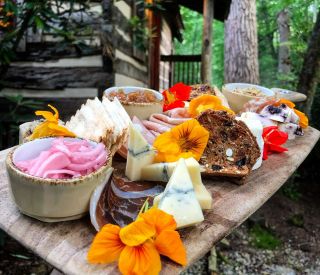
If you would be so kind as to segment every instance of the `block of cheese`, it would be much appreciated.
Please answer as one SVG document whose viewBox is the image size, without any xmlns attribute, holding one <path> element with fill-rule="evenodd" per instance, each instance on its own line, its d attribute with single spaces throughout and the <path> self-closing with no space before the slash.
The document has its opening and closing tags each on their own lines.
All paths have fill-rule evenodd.
<svg viewBox="0 0 320 275">
<path fill-rule="evenodd" d="M 201 175 L 201 167 L 197 161 L 193 158 L 189 158 L 184 160 L 185 161 L 195 192 L 197 198 L 200 204 L 202 209 L 211 209 L 212 202 L 212 198 L 210 194 L 205 187 L 202 182 Z M 141 179 L 148 181 L 157 181 L 168 182 L 172 174 L 174 169 L 177 165 L 177 162 L 172 162 L 170 163 L 159 163 L 151 164 L 142 168 L 141 173 Z M 154 200 L 157 201 L 158 197 Z"/>
<path fill-rule="evenodd" d="M 256 139 L 258 145 L 260 150 L 260 156 L 252 168 L 252 170 L 254 170 L 260 167 L 262 163 L 262 159 L 264 143 L 262 136 L 263 130 L 263 126 L 261 122 L 257 119 L 256 120 L 256 115 L 255 113 L 247 112 L 243 112 L 240 117 L 236 117 L 237 120 L 240 120 L 244 122 L 251 132 Z"/>
<path fill-rule="evenodd" d="M 204 218 L 200 205 L 196 197 L 191 179 L 184 159 L 181 158 L 178 162 L 177 166 L 174 170 L 158 204 L 158 208 L 169 214 L 173 215 L 177 224 L 177 228 L 180 228 L 190 226 L 202 222 Z"/>
<path fill-rule="evenodd" d="M 133 124 L 130 124 L 129 128 L 128 151 L 125 174 L 131 181 L 135 181 L 140 180 L 141 176 L 141 169 L 145 166 L 153 163 L 153 160 L 155 156 L 155 152 L 153 148 L 148 143 L 144 138 L 138 129 L 135 128 Z"/>
</svg>

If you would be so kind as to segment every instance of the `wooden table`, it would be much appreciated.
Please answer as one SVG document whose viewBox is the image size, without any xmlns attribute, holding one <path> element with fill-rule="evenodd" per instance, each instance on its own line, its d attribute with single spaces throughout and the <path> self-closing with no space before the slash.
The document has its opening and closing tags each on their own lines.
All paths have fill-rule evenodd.
<svg viewBox="0 0 320 275">
<path fill-rule="evenodd" d="M 190 265 L 203 256 L 220 240 L 227 235 L 245 220 L 270 198 L 283 184 L 302 162 L 313 148 L 319 138 L 320 134 L 318 130 L 309 127 L 306 131 L 305 135 L 287 143 L 288 153 L 271 155 L 268 160 L 264 162 L 262 167 L 251 174 L 246 185 L 240 186 L 225 182 L 204 181 L 214 200 L 213 209 L 205 212 L 205 221 L 195 227 L 185 229 L 180 231 L 187 250 L 188 264 Z M 88 248 L 96 232 L 91 225 L 88 217 L 75 221 L 50 224 L 41 222 L 20 214 L 10 196 L 4 161 L 8 150 L 0 152 L 0 227 L 11 236 L 30 249 L 56 268 L 67 274 L 117 274 L 117 268 L 115 264 L 107 265 L 89 265 L 86 260 Z M 163 259 L 163 265 L 162 274 L 176 274 L 183 269 L 170 261 Z"/>
</svg>

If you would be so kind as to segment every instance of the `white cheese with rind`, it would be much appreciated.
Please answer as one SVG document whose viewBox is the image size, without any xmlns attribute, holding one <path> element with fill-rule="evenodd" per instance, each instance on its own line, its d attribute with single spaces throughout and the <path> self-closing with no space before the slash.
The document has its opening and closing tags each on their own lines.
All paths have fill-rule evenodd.
<svg viewBox="0 0 320 275">
<path fill-rule="evenodd" d="M 175 169 L 174 170 L 158 204 L 158 208 L 169 214 L 173 215 L 175 220 L 177 224 L 177 228 L 187 227 L 202 222 L 204 218 L 200 205 L 196 197 L 192 182 L 184 159 L 180 159 Z"/>
<path fill-rule="evenodd" d="M 212 209 L 212 199 L 211 195 L 203 184 L 201 177 L 201 168 L 198 162 L 193 158 L 189 158 L 184 160 L 185 161 L 195 192 L 197 198 L 200 204 L 202 209 Z M 142 168 L 141 173 L 141 179 L 149 181 L 157 181 L 168 182 L 174 170 L 177 165 L 177 162 L 173 162 L 169 163 L 157 163 L 146 166 Z M 159 198 L 160 194 L 154 200 L 154 204 Z"/>
<path fill-rule="evenodd" d="M 155 156 L 155 152 L 154 150 L 143 137 L 139 130 L 136 129 L 133 124 L 130 124 L 129 129 L 128 152 L 127 158 L 125 175 L 132 181 L 136 181 L 141 179 L 141 169 L 147 165 L 152 164 Z"/>
<path fill-rule="evenodd" d="M 252 169 L 253 170 L 258 169 L 262 164 L 263 149 L 264 145 L 264 141 L 262 137 L 263 130 L 263 126 L 260 120 L 256 119 L 255 115 L 250 112 L 245 112 L 240 115 L 242 116 L 235 119 L 243 121 L 247 126 L 253 135 L 255 137 L 260 150 L 260 156 L 257 160 Z"/>
</svg>

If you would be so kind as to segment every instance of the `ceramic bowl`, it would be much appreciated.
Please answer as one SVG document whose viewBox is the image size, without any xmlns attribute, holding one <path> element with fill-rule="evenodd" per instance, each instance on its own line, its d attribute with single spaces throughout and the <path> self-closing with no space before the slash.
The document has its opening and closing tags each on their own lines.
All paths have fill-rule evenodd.
<svg viewBox="0 0 320 275">
<path fill-rule="evenodd" d="M 227 99 L 231 109 L 237 113 L 238 112 L 242 109 L 244 104 L 253 99 L 257 99 L 262 97 L 260 96 L 253 96 L 251 95 L 241 94 L 234 91 L 237 89 L 254 88 L 258 90 L 266 97 L 274 97 L 275 93 L 271 90 L 267 88 L 260 86 L 252 84 L 244 83 L 227 83 L 229 84 L 225 84 L 222 88 L 222 92 L 225 96 Z"/>
<path fill-rule="evenodd" d="M 6 161 L 6 166 L 10 185 L 14 201 L 21 212 L 36 219 L 47 222 L 53 222 L 77 219 L 85 215 L 89 209 L 89 203 L 91 195 L 95 188 L 105 180 L 111 171 L 111 159 L 106 162 L 106 164 L 97 170 L 87 175 L 70 179 L 54 179 L 42 178 L 29 175 L 23 172 L 16 167 L 14 163 L 25 160 L 31 159 L 37 157 L 41 151 L 49 149 L 54 138 L 41 138 L 25 143 L 11 150 L 7 156 Z M 91 142 L 95 147 L 98 143 Z M 66 138 L 74 140 L 76 138 Z"/>
<path fill-rule="evenodd" d="M 161 93 L 157 91 L 148 88 L 129 86 L 124 86 L 122 87 L 111 87 L 104 91 L 104 96 L 108 97 L 110 93 L 115 92 L 122 90 L 125 94 L 129 94 L 136 91 L 146 91 L 151 92 L 155 95 L 158 100 L 157 102 L 144 103 L 130 102 L 124 102 L 120 101 L 131 118 L 134 116 L 138 117 L 138 118 L 143 120 L 149 118 L 151 114 L 158 113 L 162 113 L 162 105 L 163 97 Z"/>
</svg>

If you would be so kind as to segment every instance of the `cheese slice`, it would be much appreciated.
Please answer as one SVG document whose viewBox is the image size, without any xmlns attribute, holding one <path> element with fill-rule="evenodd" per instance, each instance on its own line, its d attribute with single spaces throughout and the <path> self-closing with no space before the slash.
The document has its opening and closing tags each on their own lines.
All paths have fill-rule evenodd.
<svg viewBox="0 0 320 275">
<path fill-rule="evenodd" d="M 236 117 L 237 120 L 240 120 L 244 122 L 251 132 L 256 139 L 258 145 L 260 150 L 260 156 L 257 160 L 252 169 L 253 170 L 257 169 L 258 168 L 262 165 L 262 161 L 264 142 L 262 136 L 263 130 L 263 126 L 261 122 L 257 119 L 256 118 L 256 114 L 249 112 L 245 112 L 241 114 L 241 117 Z"/>
<path fill-rule="evenodd" d="M 198 162 L 193 158 L 189 158 L 184 160 L 185 161 L 195 192 L 197 198 L 199 202 L 202 209 L 212 209 L 212 199 L 211 195 L 207 190 L 202 181 L 201 176 L 201 168 Z M 174 170 L 177 165 L 177 162 L 173 162 L 169 163 L 157 163 L 146 166 L 142 168 L 141 173 L 141 179 L 149 181 L 157 181 L 168 182 Z M 154 200 L 154 204 L 160 199 L 159 194 Z"/>
<path fill-rule="evenodd" d="M 184 159 L 180 159 L 166 187 L 158 204 L 158 208 L 169 214 L 173 215 L 177 224 L 177 228 L 180 228 L 190 226 L 202 222 L 204 218 L 200 205 L 196 197 L 191 179 Z"/>
<path fill-rule="evenodd" d="M 155 156 L 155 152 L 154 150 L 143 137 L 139 130 L 138 130 L 130 123 L 129 130 L 128 151 L 126 167 L 125 175 L 132 181 L 136 181 L 141 179 L 141 170 L 143 167 L 152 163 Z"/>
</svg>

